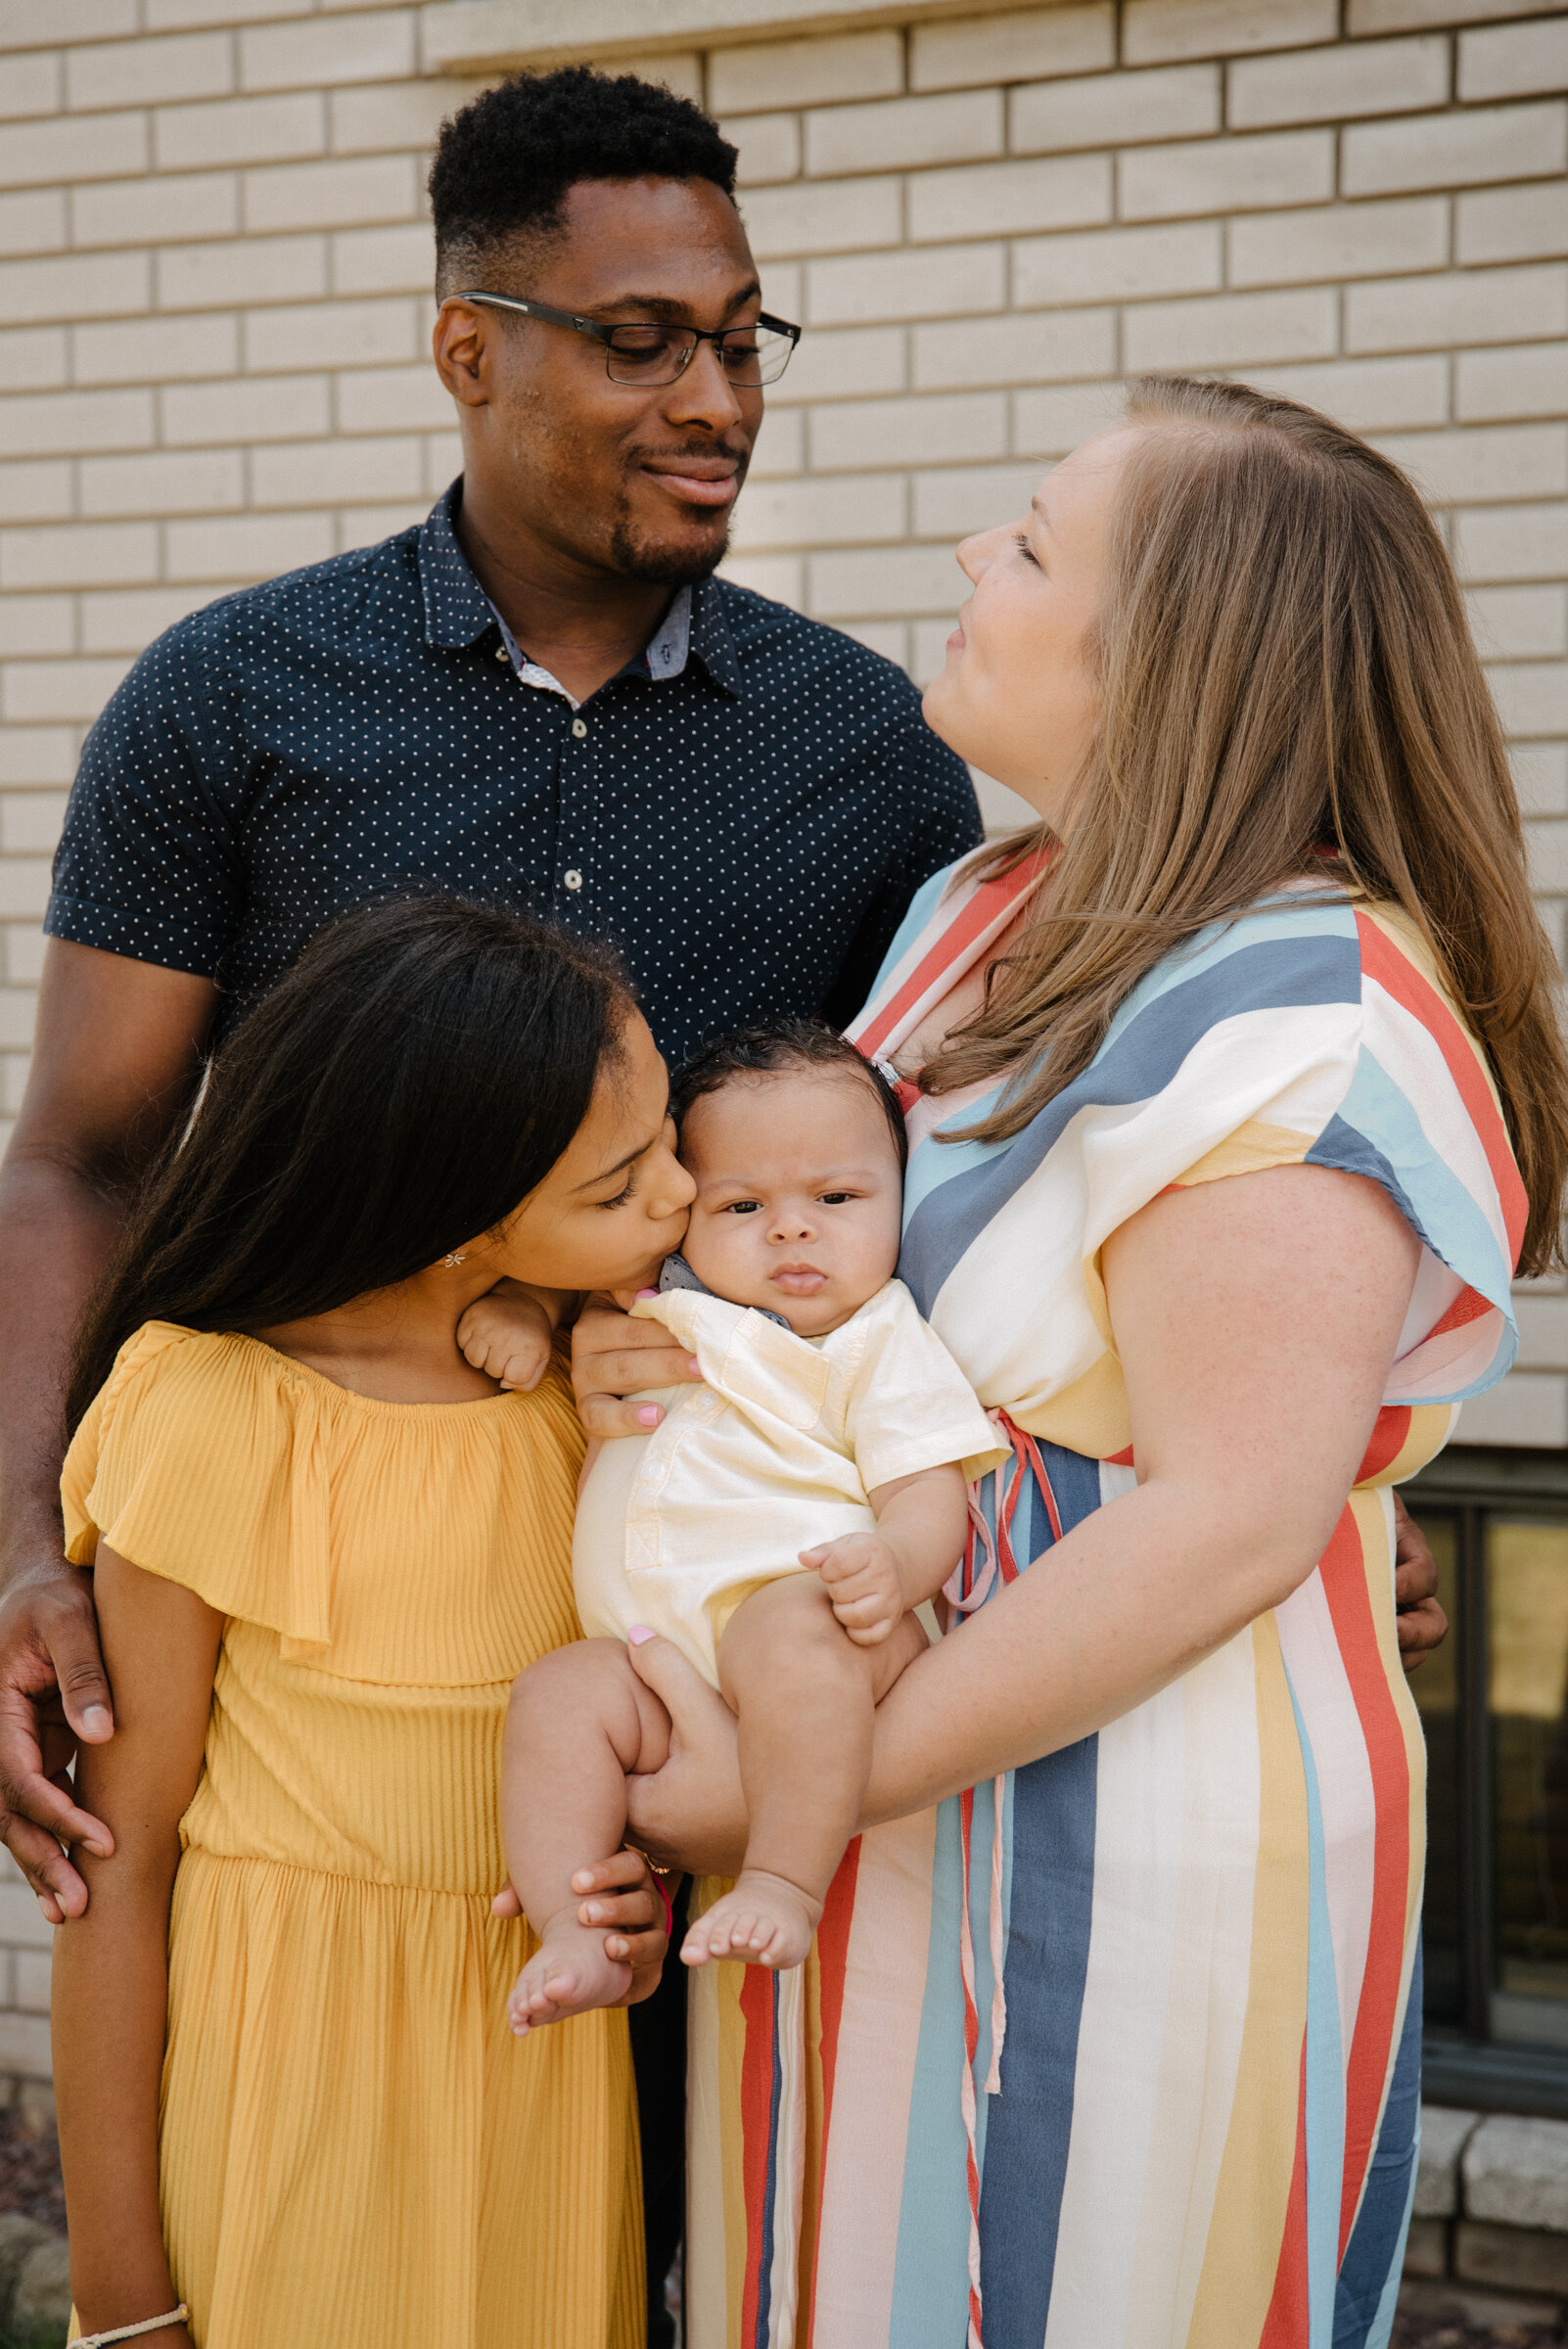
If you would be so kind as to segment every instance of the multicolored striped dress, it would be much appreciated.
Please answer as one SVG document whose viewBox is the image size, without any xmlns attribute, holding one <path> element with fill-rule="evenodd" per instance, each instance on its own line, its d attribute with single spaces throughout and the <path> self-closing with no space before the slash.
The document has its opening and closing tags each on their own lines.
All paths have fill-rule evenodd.
<svg viewBox="0 0 1568 2349">
<path fill-rule="evenodd" d="M 1307 886 L 1203 934 L 1164 959 L 1124 1004 L 1091 1065 L 1010 1142 L 943 1144 L 994 1091 L 913 1102 L 901 1276 L 1008 1436 L 1014 1457 L 981 1489 L 987 1534 L 965 1566 L 972 1608 L 1133 1482 L 1129 1412 L 1097 1267 L 1106 1236 L 1166 1187 L 1302 1162 L 1365 1175 L 1385 1187 L 1424 1244 L 1414 1293 L 1373 1439 L 1327 1550 L 1293 1597 L 1098 1734 L 852 1846 L 831 1894 L 811 1962 L 791 1974 L 713 1966 L 693 1981 L 687 2320 L 690 2349 L 1377 2349 L 1388 2340 L 1413 2184 L 1417 2125 L 1424 1752 L 1396 1648 L 1391 1487 L 1438 1451 L 1463 1400 L 1500 1379 L 1515 1352 L 1509 1287 L 1527 1208 L 1488 1068 L 1412 927 L 1398 913 Z M 1009 925 L 1037 872 L 982 883 L 940 875 L 917 898 L 853 1037 L 872 1056 L 889 1056 Z"/>
</svg>

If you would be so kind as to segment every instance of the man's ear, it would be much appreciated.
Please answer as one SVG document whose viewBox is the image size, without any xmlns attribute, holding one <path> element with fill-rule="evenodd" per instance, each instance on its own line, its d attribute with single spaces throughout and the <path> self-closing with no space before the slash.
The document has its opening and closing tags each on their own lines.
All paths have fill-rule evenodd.
<svg viewBox="0 0 1568 2349">
<path fill-rule="evenodd" d="M 481 306 L 450 298 L 442 303 L 433 329 L 432 348 L 436 367 L 446 392 L 461 403 L 475 407 L 488 404 L 487 364 L 492 323 Z"/>
</svg>

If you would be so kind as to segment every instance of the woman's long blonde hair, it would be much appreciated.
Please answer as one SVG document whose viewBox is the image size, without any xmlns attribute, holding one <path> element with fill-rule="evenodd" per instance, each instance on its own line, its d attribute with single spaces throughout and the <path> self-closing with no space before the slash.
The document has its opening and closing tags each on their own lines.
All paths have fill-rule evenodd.
<svg viewBox="0 0 1568 2349">
<path fill-rule="evenodd" d="M 1519 812 L 1500 730 L 1447 553 L 1414 488 L 1367 443 L 1307 407 L 1227 383 L 1155 377 L 1132 388 L 1129 418 L 1147 429 L 1130 444 L 1110 533 L 1105 595 L 1089 655 L 1101 681 L 1101 713 L 1070 833 L 1018 946 L 992 966 L 982 1010 L 954 1032 L 920 1081 L 935 1093 L 1012 1074 L 998 1108 L 966 1130 L 985 1140 L 1015 1136 L 1092 1058 L 1119 1004 L 1172 945 L 1313 871 L 1337 878 L 1356 893 L 1401 906 L 1424 936 L 1489 1056 L 1531 1206 L 1520 1268 L 1541 1273 L 1562 1259 L 1561 1200 L 1568 1170 L 1568 1069 L 1554 1006 L 1555 962 L 1530 895 Z M 1041 825 L 984 851 L 968 871 L 1004 872 L 1055 837 Z"/>
</svg>

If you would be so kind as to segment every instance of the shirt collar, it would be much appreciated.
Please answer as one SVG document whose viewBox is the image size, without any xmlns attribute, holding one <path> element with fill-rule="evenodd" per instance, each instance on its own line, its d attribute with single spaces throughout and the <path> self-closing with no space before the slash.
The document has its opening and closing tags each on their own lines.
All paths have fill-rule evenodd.
<svg viewBox="0 0 1568 2349">
<path fill-rule="evenodd" d="M 496 626 L 520 675 L 526 659 L 470 567 L 457 538 L 453 523 L 463 489 L 460 476 L 436 505 L 419 530 L 417 553 L 428 643 L 445 649 L 465 648 Z M 739 669 L 717 581 L 706 579 L 678 592 L 641 659 L 647 675 L 657 682 L 681 675 L 693 654 L 715 683 L 734 697 L 741 691 Z"/>
</svg>

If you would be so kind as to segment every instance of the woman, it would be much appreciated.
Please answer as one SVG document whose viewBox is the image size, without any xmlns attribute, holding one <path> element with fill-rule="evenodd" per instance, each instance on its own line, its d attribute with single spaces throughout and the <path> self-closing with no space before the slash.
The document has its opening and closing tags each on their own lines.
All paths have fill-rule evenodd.
<svg viewBox="0 0 1568 2349">
<path fill-rule="evenodd" d="M 1395 1637 L 1390 1487 L 1437 1451 L 1462 1400 L 1499 1379 L 1513 1355 L 1509 1274 L 1558 1262 L 1568 1086 L 1501 741 L 1442 545 L 1407 483 L 1367 446 L 1308 410 L 1232 386 L 1163 381 L 1046 480 L 1027 520 L 959 550 L 974 588 L 925 709 L 953 748 L 1032 801 L 1042 821 L 922 893 L 854 1035 L 905 1080 L 912 1147 L 901 1273 L 1009 1437 L 1015 1459 L 987 1489 L 960 1618 L 883 1703 L 864 1821 L 802 1978 L 711 1968 L 693 1993 L 694 2131 L 687 2303 L 692 2349 L 807 2341 L 819 2349 L 1345 2348 L 1387 2341 L 1414 2174 L 1424 1762 Z M 730 1725 L 658 1641 L 638 1661 L 677 1714 L 678 1752 L 633 1800 L 633 1828 L 653 1852 L 718 1873 L 740 1845 Z"/>
</svg>

